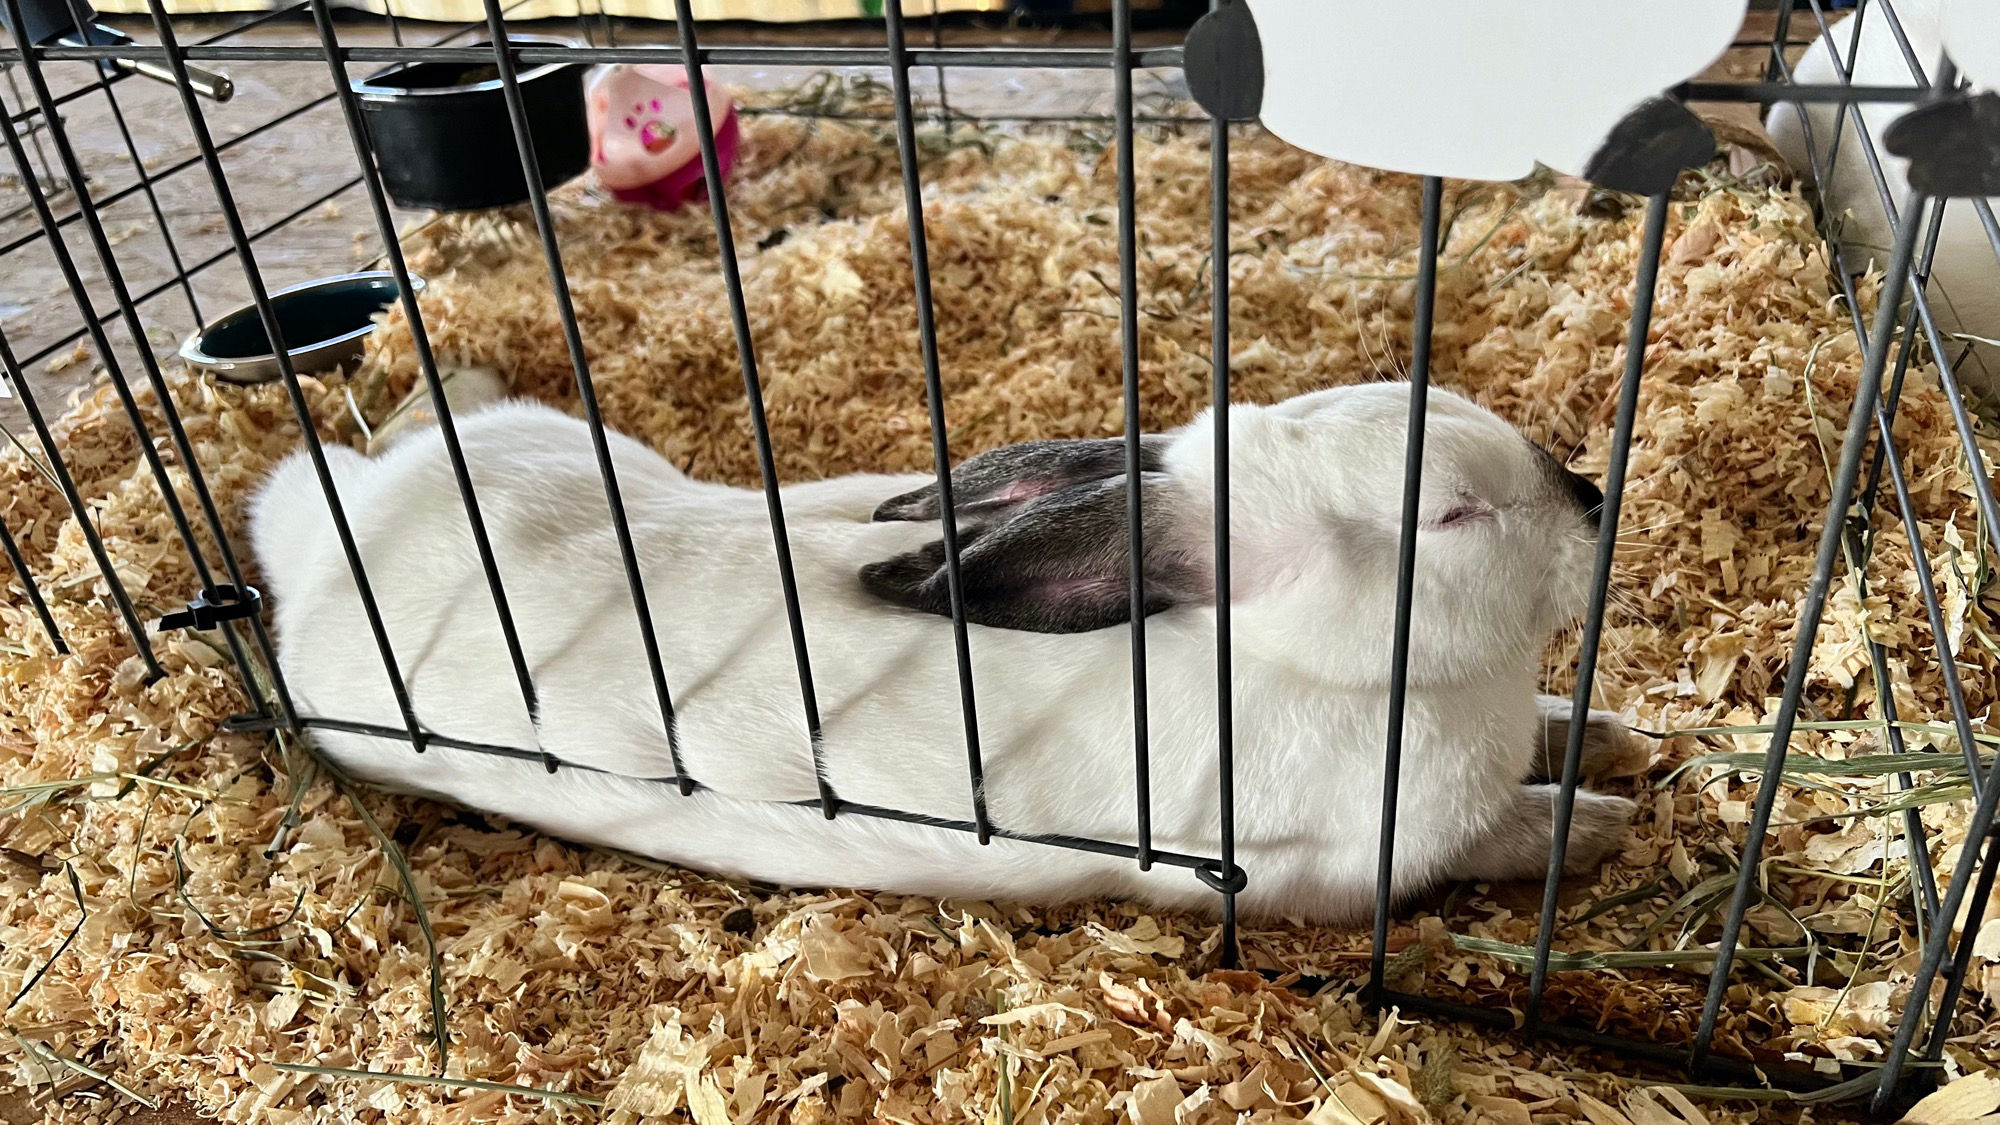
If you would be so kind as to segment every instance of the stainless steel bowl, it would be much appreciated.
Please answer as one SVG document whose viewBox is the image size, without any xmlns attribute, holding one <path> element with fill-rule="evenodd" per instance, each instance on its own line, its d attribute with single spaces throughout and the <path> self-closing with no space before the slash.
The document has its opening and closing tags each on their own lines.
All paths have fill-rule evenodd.
<svg viewBox="0 0 2000 1125">
<path fill-rule="evenodd" d="M 361 356 L 365 337 L 375 329 L 374 316 L 401 296 L 393 274 L 379 271 L 338 275 L 284 288 L 269 295 L 295 374 L 313 374 L 348 364 Z M 241 384 L 265 383 L 280 378 L 278 361 L 255 304 L 250 302 L 210 322 L 186 340 L 178 353 L 185 362 L 224 381 Z M 422 292 L 423 279 L 410 277 L 413 291 Z"/>
</svg>

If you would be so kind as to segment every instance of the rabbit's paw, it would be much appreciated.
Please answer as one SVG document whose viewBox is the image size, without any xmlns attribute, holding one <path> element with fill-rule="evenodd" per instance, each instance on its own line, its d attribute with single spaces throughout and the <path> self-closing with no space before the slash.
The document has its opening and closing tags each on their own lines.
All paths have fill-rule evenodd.
<svg viewBox="0 0 2000 1125">
<path fill-rule="evenodd" d="M 1591 871 L 1621 848 L 1637 808 L 1634 802 L 1625 798 L 1580 790 L 1576 795 L 1565 865 L 1565 873 L 1574 874 Z"/>
<path fill-rule="evenodd" d="M 1568 698 L 1544 695 L 1537 698 L 1538 708 L 1534 755 L 1527 780 L 1535 783 L 1560 780 L 1571 727 L 1572 703 Z M 1631 743 L 1631 734 L 1620 715 L 1594 708 L 1587 713 L 1582 751 L 1581 776 L 1595 776 L 1604 773 L 1622 757 Z"/>
<path fill-rule="evenodd" d="M 1475 840 L 1452 872 L 1454 878 L 1483 881 L 1544 878 L 1551 854 L 1559 789 L 1558 785 L 1522 785 L 1512 807 L 1483 838 Z M 1636 809 L 1632 800 L 1581 790 L 1575 795 L 1564 867 L 1571 874 L 1589 871 L 1620 846 Z"/>
</svg>

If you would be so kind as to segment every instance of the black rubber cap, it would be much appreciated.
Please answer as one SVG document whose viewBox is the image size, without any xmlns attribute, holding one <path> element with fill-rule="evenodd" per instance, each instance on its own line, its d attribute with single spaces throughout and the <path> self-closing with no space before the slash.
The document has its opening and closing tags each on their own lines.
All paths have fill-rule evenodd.
<svg viewBox="0 0 2000 1125">
<path fill-rule="evenodd" d="M 1213 117 L 1226 120 L 1250 120 L 1260 113 L 1264 87 L 1264 73 L 1261 44 L 1256 25 L 1247 5 L 1239 1 L 1212 10 L 1196 22 L 1186 38 L 1183 51 L 1183 70 L 1192 98 Z"/>
<path fill-rule="evenodd" d="M 1599 187 L 1649 196 L 1669 191 L 1683 169 L 1704 164 L 1716 154 L 1716 140 L 1705 124 L 1686 107 L 1667 97 L 1652 97 L 1641 103 L 1614 126 L 1583 169 L 1583 178 Z"/>
</svg>

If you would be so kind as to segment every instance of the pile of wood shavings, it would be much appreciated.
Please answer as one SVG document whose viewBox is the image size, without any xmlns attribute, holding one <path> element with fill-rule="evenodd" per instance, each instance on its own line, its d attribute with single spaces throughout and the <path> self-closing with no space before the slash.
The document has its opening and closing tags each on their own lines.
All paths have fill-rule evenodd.
<svg viewBox="0 0 2000 1125">
<path fill-rule="evenodd" d="M 605 1100 L 614 1119 L 1139 1122 L 1674 1121 L 1842 1119 L 1824 1107 L 1705 1103 L 1611 1077 L 1618 1064 L 1444 1024 L 1374 1020 L 1354 998 L 1367 934 L 1266 924 L 1244 935 L 1251 973 L 1214 971 L 1210 925 L 1106 903 L 1046 910 L 735 885 L 568 846 L 433 803 L 360 794 L 409 867 L 442 956 L 451 1076 Z M 6 509 L 75 652 L 56 657 L 18 598 L 0 609 L 10 658 L 0 682 L 1 993 L 21 991 L 0 1046 L 12 1083 L 103 1088 L 55 1054 L 145 1092 L 175 1092 L 230 1121 L 582 1121 L 606 1113 L 587 1101 L 295 1073 L 277 1063 L 436 1074 L 428 945 L 383 841 L 328 778 L 262 739 L 210 735 L 244 701 L 215 639 L 177 632 L 158 642 L 168 678 L 146 686 L 55 488 L 11 449 L 1 457 Z M 1673 208 L 1632 458 L 1617 596 L 1597 685 L 1604 701 L 1651 730 L 1760 723 L 1773 708 L 1860 359 L 1805 206 L 1790 193 L 1737 187 L 1692 192 Z M 924 470 L 931 458 L 894 143 L 866 125 L 752 118 L 730 197 L 780 474 L 788 481 L 860 470 Z M 1115 434 L 1120 424 L 1115 198 L 1111 156 L 1081 139 L 960 132 L 926 145 L 927 220 L 954 456 L 1023 438 Z M 1436 379 L 1491 406 L 1588 473 L 1603 468 L 1637 253 L 1637 214 L 1580 207 L 1568 192 L 1453 185 L 1433 362 Z M 1396 374 L 1408 358 L 1417 189 L 1407 178 L 1326 163 L 1246 131 L 1233 154 L 1234 389 L 1246 401 Z M 1784 790 L 1749 947 L 1824 946 L 1810 982 L 1788 960 L 1738 975 L 1719 1042 L 1756 1058 L 1879 1058 L 1917 950 L 1899 818 L 1835 818 L 1883 799 L 1874 778 Z M 633 211 L 572 187 L 554 200 L 572 291 L 606 419 L 700 477 L 750 485 L 757 469 L 709 217 Z M 1557 945 L 1568 952 L 1701 947 L 1715 927 L 1685 904 L 1733 869 L 1754 782 L 1711 768 L 1660 788 L 1673 766 L 1712 749 L 1763 750 L 1761 737 L 1654 743 L 1621 784 L 1647 808 L 1623 857 L 1569 892 Z M 433 344 L 449 361 L 493 364 L 524 394 L 573 405 L 575 389 L 530 218 L 510 213 L 442 220 L 410 239 Z M 1186 421 L 1208 397 L 1208 152 L 1201 136 L 1155 135 L 1139 144 L 1143 416 L 1149 429 Z M 1948 717 L 1901 530 L 1884 504 L 1867 591 L 1842 583 L 1815 651 L 1809 717 L 1876 716 L 1863 629 L 1887 646 L 1903 719 Z M 1897 428 L 1975 714 L 1992 702 L 1973 503 L 1941 394 L 1919 369 L 1901 398 Z M 150 613 L 184 601 L 195 584 L 109 390 L 70 409 L 58 430 L 128 588 Z M 1532 941 L 1538 888 L 1463 888 L 1392 930 L 1396 984 L 1493 1008 L 1521 1004 L 1523 975 L 1451 940 Z M 178 405 L 234 535 L 248 487 L 298 436 L 279 391 L 216 388 L 175 372 Z M 1697 966 L 1557 973 L 1549 1010 L 1661 1043 L 1685 1041 L 1705 978 Z M 1993 1066 L 2000 924 L 1988 923 L 1950 1073 Z M 352 388 L 377 418 L 416 378 L 406 324 L 393 312 Z M 346 382 L 306 384 L 325 438 L 360 441 Z M 1966 809 L 1955 801 L 1925 806 L 1938 871 L 1954 863 Z M 1799 750 L 1835 760 L 1880 751 L 1874 729 L 1802 734 Z M 68 1098 L 51 1117 L 87 1120 L 104 1104 Z M 1569 653 L 1550 654 L 1550 687 L 1565 686 Z"/>
</svg>

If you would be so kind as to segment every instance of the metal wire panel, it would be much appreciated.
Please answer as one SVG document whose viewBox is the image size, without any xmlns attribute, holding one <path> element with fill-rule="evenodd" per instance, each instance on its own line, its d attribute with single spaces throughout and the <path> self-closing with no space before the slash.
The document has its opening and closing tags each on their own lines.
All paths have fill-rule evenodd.
<svg viewBox="0 0 2000 1125">
<path fill-rule="evenodd" d="M 963 720 L 969 819 L 951 820 L 844 800 L 830 783 L 817 692 L 765 406 L 763 384 L 733 237 L 715 127 L 704 97 L 693 100 L 710 203 L 818 796 L 800 803 L 831 819 L 845 813 L 1182 868 L 1219 896 L 1221 958 L 1235 963 L 1236 897 L 1257 876 L 1236 863 L 1235 700 L 1230 604 L 1230 125 L 1210 122 L 1217 835 L 1207 855 L 1156 848 L 1153 836 L 1139 404 L 1143 395 L 1134 69 L 1178 66 L 1179 49 L 1137 49 L 1129 0 L 1114 3 L 1110 46 L 1103 48 L 911 46 L 893 4 L 881 47 L 704 46 L 688 0 L 677 0 L 677 43 L 619 46 L 609 20 L 578 20 L 589 47 L 512 44 L 500 0 L 484 0 L 484 20 L 420 46 L 343 46 L 326 0 L 308 0 L 237 26 L 235 34 L 289 15 L 309 14 L 314 42 L 271 46 L 229 43 L 232 32 L 181 44 L 159 1 L 152 0 L 153 44 L 0 49 L 0 66 L 24 81 L 0 93 L 8 147 L 38 227 L 0 245 L 0 257 L 35 247 L 54 255 L 80 316 L 75 332 L 19 361 L 0 336 L 0 366 L 16 389 L 138 655 L 159 675 L 143 622 L 124 589 L 22 370 L 82 338 L 105 365 L 201 589 L 190 593 L 222 602 L 249 588 L 158 364 L 142 345 L 140 363 L 186 481 L 176 484 L 107 332 L 117 325 L 142 342 L 141 307 L 177 294 L 198 322 L 203 312 L 192 277 L 234 258 L 277 357 L 294 411 L 398 713 L 399 726 L 295 709 L 261 618 L 242 614 L 221 626 L 255 710 L 238 729 L 328 730 L 406 741 L 416 753 L 432 748 L 591 770 L 539 747 L 490 745 L 442 736 L 426 728 L 374 596 L 263 280 L 254 245 L 320 201 L 254 230 L 244 221 L 222 157 L 229 150 L 334 103 L 358 173 L 322 200 L 359 187 L 396 281 L 524 715 L 535 719 L 538 694 L 346 65 L 357 62 L 492 63 L 503 89 L 513 143 L 527 184 L 542 182 L 521 85 L 521 69 L 545 63 L 675 63 L 699 92 L 705 67 L 723 64 L 887 67 L 914 284 L 921 381 L 911 380 L 929 413 L 959 705 Z M 1118 839 L 1021 834 L 990 814 L 960 560 L 912 68 L 1042 67 L 1109 73 L 1116 103 L 1110 118 L 1115 145 L 1135 805 L 1131 833 Z M 1986 200 L 1897 200 L 1865 128 L 1856 132 L 1896 239 L 1872 324 L 1854 320 L 1866 350 L 1762 775 L 1775 778 L 1788 753 L 1804 700 L 1812 643 L 1844 557 L 1865 558 L 1871 516 L 1884 481 L 1912 545 L 1922 609 L 1941 650 L 1938 659 L 1976 795 L 1965 851 L 1941 887 L 1926 862 L 1924 827 L 1913 809 L 1902 819 L 1930 932 L 1889 1057 L 1869 1081 L 1878 1110 L 1896 1099 L 1910 1064 L 1939 1059 L 1971 960 L 1970 942 L 1999 866 L 1992 828 L 2000 787 L 1988 783 L 1892 424 L 1918 343 L 1926 344 L 1947 396 L 1987 534 L 2000 552 L 2000 508 L 1925 287 L 1946 207 L 1973 208 L 2000 256 L 2000 231 Z M 1743 863 L 1722 922 L 1695 1041 L 1689 1051 L 1625 1039 L 1544 1016 L 1558 904 L 1667 222 L 1669 196 L 1648 199 L 1526 1010 L 1525 1030 L 1748 1082 L 1758 1076 L 1742 1061 L 1714 1056 L 1713 1047 L 1779 786 L 1762 785 L 1752 806 Z M 1423 182 L 1393 649 L 1369 987 L 1377 1003 L 1511 1026 L 1508 1014 L 1393 990 L 1386 982 L 1432 328 L 1445 186 L 1435 177 Z M 673 776 L 644 779 L 692 795 L 703 788 L 683 762 L 668 658 L 656 635 L 676 608 L 649 598 L 577 320 L 555 225 L 541 193 L 530 205 L 617 546 Z M 1926 69 L 1910 54 L 1910 83 L 1812 86 L 1795 83 L 1786 56 L 1791 10 L 1782 11 L 1763 82 L 1684 84 L 1684 99 L 1839 104 L 1834 138 L 1809 138 L 1824 189 L 1836 166 L 1841 120 L 1898 112 L 1957 87 L 1948 63 Z M 190 62 L 277 62 L 324 68 L 331 91 L 227 139 L 217 140 L 190 82 Z M 119 99 L 126 72 L 105 73 L 103 60 L 157 61 L 178 83 L 183 128 L 197 152 L 150 170 Z M 171 276 L 135 291 L 104 228 L 103 210 L 141 196 L 166 240 Z M 182 253 L 158 196 L 161 184 L 199 168 L 212 195 L 230 245 L 217 254 Z M 132 182 L 98 193 L 90 185 L 59 114 L 100 104 L 119 132 Z M 59 652 L 64 640 L 12 531 L 0 526 L 0 543 L 37 619 Z M 1864 3 L 1842 43 L 1816 3 L 1810 11 L 1821 37 L 1851 59 L 1865 18 L 1895 22 L 1886 0 Z M 88 240 L 115 307 L 101 311 L 64 233 L 79 229 Z M 1849 309 L 1860 309 L 1843 248 L 1835 249 Z M 59 93 L 48 79 L 55 70 L 77 70 L 89 80 Z M 1954 916 L 1972 895 L 1972 916 L 1955 948 L 1949 940 Z M 1884 650 L 1868 647 L 1877 684 L 1888 680 Z M 12 26 L 20 26 L 26 0 L 0 0 Z M 467 48 L 452 41 L 483 30 L 490 42 Z M 60 208 L 56 180 L 78 187 Z M 1933 981 L 1943 981 L 1942 1000 L 1929 1008 Z"/>
</svg>

